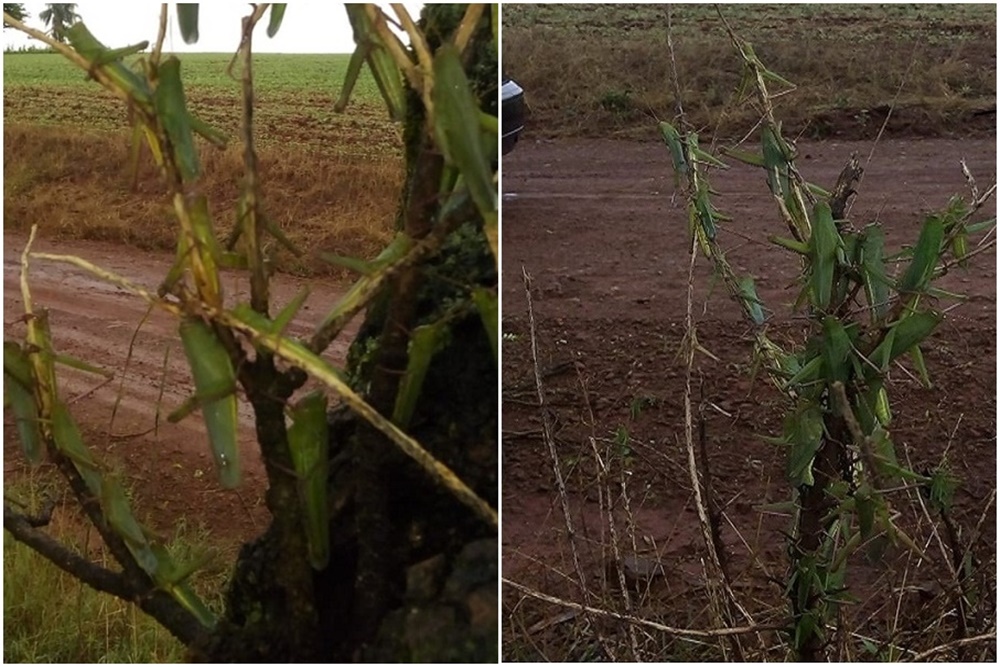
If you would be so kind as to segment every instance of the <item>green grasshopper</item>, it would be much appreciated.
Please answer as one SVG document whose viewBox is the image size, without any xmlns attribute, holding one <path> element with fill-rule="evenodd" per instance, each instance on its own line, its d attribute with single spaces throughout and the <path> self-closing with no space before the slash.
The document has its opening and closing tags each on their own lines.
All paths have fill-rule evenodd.
<svg viewBox="0 0 1000 667">
<path fill-rule="evenodd" d="M 129 98 L 148 107 L 152 104 L 152 91 L 146 79 L 124 65 L 122 58 L 144 51 L 149 45 L 148 40 L 132 45 L 112 50 L 96 39 L 82 21 L 71 26 L 66 33 L 72 47 L 90 62 L 90 77 L 94 76 L 95 70 L 99 70 L 121 91 L 127 94 Z"/>
</svg>

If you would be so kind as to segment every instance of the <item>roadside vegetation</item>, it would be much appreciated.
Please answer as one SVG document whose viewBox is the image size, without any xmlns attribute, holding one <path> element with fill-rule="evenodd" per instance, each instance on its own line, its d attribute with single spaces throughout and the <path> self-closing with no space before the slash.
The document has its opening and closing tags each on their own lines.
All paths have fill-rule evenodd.
<svg viewBox="0 0 1000 667">
<path fill-rule="evenodd" d="M 798 85 L 795 95 L 777 101 L 788 135 L 815 138 L 874 138 L 892 105 L 887 136 L 992 136 L 996 122 L 996 8 L 992 5 L 933 5 L 735 5 L 726 9 L 730 21 L 768 65 Z M 656 139 L 654 114 L 667 121 L 675 103 L 670 76 L 665 5 L 562 5 L 505 5 L 504 10 L 504 70 L 524 87 L 532 116 L 528 132 L 535 137 L 581 136 Z M 711 4 L 675 6 L 672 18 L 674 47 L 685 109 L 694 128 L 710 128 L 721 137 L 737 140 L 757 118 L 737 101 L 741 72 L 733 64 L 726 35 Z"/>
</svg>

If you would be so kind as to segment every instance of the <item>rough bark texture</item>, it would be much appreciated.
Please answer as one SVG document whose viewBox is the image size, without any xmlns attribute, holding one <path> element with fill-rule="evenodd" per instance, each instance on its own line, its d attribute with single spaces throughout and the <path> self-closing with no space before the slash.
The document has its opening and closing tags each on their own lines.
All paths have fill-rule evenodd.
<svg viewBox="0 0 1000 667">
<path fill-rule="evenodd" d="M 325 570 L 311 573 L 309 590 L 294 591 L 288 570 L 299 574 L 307 553 L 303 542 L 298 564 L 288 563 L 293 536 L 279 508 L 289 499 L 274 498 L 277 515 L 266 533 L 242 549 L 227 595 L 227 615 L 211 643 L 194 656 L 223 661 L 439 661 L 496 662 L 498 641 L 497 594 L 498 572 L 496 532 L 440 488 L 386 439 L 348 411 L 339 410 L 330 415 L 331 558 Z M 450 315 L 448 341 L 432 361 L 408 432 L 491 504 L 498 504 L 497 392 L 498 370 L 492 349 L 477 311 L 455 307 L 468 299 L 471 287 L 497 285 L 496 266 L 477 218 L 456 229 L 435 258 L 395 277 L 371 306 L 349 354 L 348 371 L 354 387 L 384 414 L 390 413 L 407 359 L 407 344 L 412 328 Z M 424 111 L 417 95 L 411 95 L 405 132 L 407 177 L 400 204 L 399 227 L 414 236 L 426 234 L 436 222 L 441 203 L 436 196 L 443 161 L 424 132 Z M 470 79 L 485 111 L 497 112 L 497 60 L 488 19 L 484 17 L 468 51 Z M 464 13 L 465 5 L 427 5 L 422 21 L 432 50 L 454 30 Z M 283 460 L 287 454 L 283 419 L 272 413 L 273 428 L 257 429 Z"/>
</svg>

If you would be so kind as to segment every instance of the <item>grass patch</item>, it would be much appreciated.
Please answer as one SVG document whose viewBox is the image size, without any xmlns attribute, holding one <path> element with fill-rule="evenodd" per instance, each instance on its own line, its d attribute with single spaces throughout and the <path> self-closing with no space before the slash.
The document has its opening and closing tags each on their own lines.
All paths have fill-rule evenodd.
<svg viewBox="0 0 1000 667">
<path fill-rule="evenodd" d="M 186 662 L 185 647 L 153 619 L 132 604 L 92 589 L 14 539 L 5 530 L 3 544 L 3 566 L 4 570 L 3 605 L 4 661 L 30 663 L 133 663 Z M 57 499 L 57 506 L 47 530 L 51 536 L 106 567 L 117 568 L 95 531 L 68 496 L 60 497 L 61 479 L 51 469 L 31 471 L 4 483 L 5 500 L 26 506 L 26 512 L 34 512 L 46 496 Z M 168 550 L 181 563 L 195 562 L 213 554 L 210 536 L 203 530 L 180 524 Z M 217 611 L 221 611 L 221 589 L 226 577 L 223 557 L 212 557 L 206 567 L 196 571 L 191 580 L 197 592 Z"/>
<path fill-rule="evenodd" d="M 752 42 L 761 59 L 799 87 L 795 95 L 776 99 L 776 110 L 785 119 L 786 133 L 813 137 L 874 138 L 905 77 L 887 133 L 897 136 L 991 136 L 995 132 L 996 64 L 996 7 L 986 5 L 734 5 L 723 10 L 737 32 Z M 528 131 L 545 136 L 616 136 L 624 138 L 656 138 L 653 116 L 667 120 L 674 116 L 675 101 L 670 82 L 666 5 L 509 5 L 504 7 L 504 70 L 524 87 L 532 115 Z M 755 111 L 739 106 L 733 92 L 740 84 L 740 70 L 732 65 L 732 47 L 712 5 L 673 6 L 673 37 L 686 111 L 694 125 L 717 129 L 721 137 L 734 138 L 756 121 Z"/>
</svg>

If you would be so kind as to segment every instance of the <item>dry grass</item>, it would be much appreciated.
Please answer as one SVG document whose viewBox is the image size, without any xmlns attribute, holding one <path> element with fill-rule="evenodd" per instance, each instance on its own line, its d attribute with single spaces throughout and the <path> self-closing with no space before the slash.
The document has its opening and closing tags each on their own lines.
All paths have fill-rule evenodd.
<svg viewBox="0 0 1000 667">
<path fill-rule="evenodd" d="M 775 103 L 789 135 L 802 133 L 809 137 L 870 138 L 876 134 L 904 77 L 905 81 L 886 132 L 896 136 L 986 136 L 995 133 L 996 61 L 996 12 L 988 6 L 974 12 L 969 6 L 940 5 L 907 15 L 878 6 L 862 11 L 847 6 L 815 5 L 809 14 L 803 6 L 772 6 L 752 11 L 735 7 L 725 10 L 735 28 L 751 42 L 764 62 L 798 86 L 796 94 Z M 616 5 L 603 7 L 563 5 L 558 7 L 508 6 L 504 8 L 504 70 L 524 87 L 531 112 L 530 131 L 537 136 L 616 136 L 624 138 L 655 138 L 653 115 L 668 121 L 675 113 L 666 42 L 667 6 Z M 694 126 L 717 129 L 721 137 L 736 138 L 757 120 L 749 110 L 735 108 L 734 92 L 740 82 L 740 69 L 734 62 L 727 38 L 711 6 L 689 5 L 673 9 L 674 43 L 685 108 Z"/>
<path fill-rule="evenodd" d="M 86 132 L 74 127 L 19 125 L 4 125 L 4 229 L 25 230 L 37 222 L 43 235 L 58 238 L 78 238 L 116 241 L 147 249 L 173 249 L 176 242 L 176 223 L 160 177 L 148 154 L 144 156 L 136 189 L 132 190 L 128 137 L 120 133 Z M 280 269 L 296 273 L 335 273 L 339 271 L 317 259 L 320 250 L 349 256 L 372 257 L 391 236 L 403 173 L 401 159 L 331 155 L 307 146 L 271 146 L 259 150 L 265 210 L 306 255 L 297 259 L 282 249 L 276 257 Z M 202 147 L 204 174 L 200 186 L 209 197 L 218 234 L 225 235 L 235 223 L 242 171 L 241 146 L 234 144 L 223 151 Z"/>
</svg>

